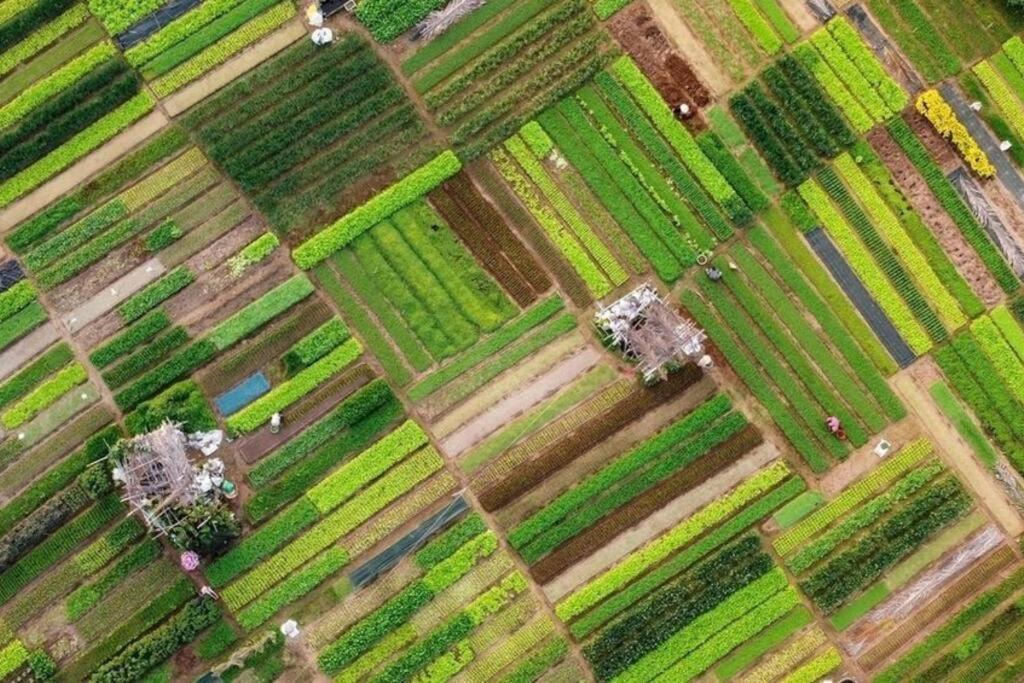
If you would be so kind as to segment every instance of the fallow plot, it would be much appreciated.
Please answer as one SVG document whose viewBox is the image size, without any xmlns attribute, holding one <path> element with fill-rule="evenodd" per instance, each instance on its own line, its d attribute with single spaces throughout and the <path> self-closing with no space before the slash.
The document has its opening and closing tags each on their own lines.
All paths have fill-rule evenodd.
<svg viewBox="0 0 1024 683">
<path fill-rule="evenodd" d="M 452 143 L 463 158 L 478 157 L 506 139 L 537 114 L 589 81 L 610 60 L 612 41 L 599 25 L 586 0 L 530 0 L 504 7 L 495 15 L 487 14 L 485 23 L 477 25 L 470 16 L 447 33 L 427 44 L 403 62 L 402 71 L 409 76 L 439 124 L 449 132 Z"/>
<path fill-rule="evenodd" d="M 349 34 L 323 50 L 306 41 L 288 48 L 190 111 L 184 118 L 185 126 L 194 132 L 207 152 L 245 190 L 276 230 L 288 232 L 299 226 L 318 226 L 338 216 L 342 209 L 364 199 L 371 184 L 401 175 L 423 163 L 435 151 L 414 108 L 385 66 L 362 39 Z"/>
<path fill-rule="evenodd" d="M 710 2 L 696 2 L 692 0 L 676 0 L 675 4 L 679 14 L 693 32 L 702 42 L 717 65 L 737 84 L 757 70 L 767 58 L 782 51 L 785 45 L 793 43 L 800 37 L 798 30 L 777 0 L 714 0 Z"/>
<path fill-rule="evenodd" d="M 948 618 L 919 643 L 904 652 L 878 675 L 876 680 L 887 683 L 905 680 L 929 680 L 940 681 L 1001 678 L 1008 681 L 1018 678 L 1023 673 L 1016 655 L 1022 638 L 1021 615 L 1017 597 L 1024 583 L 1024 571 L 1017 569 L 953 613 L 943 612 Z M 956 598 L 971 594 L 992 581 L 992 570 L 965 578 L 964 591 L 950 596 Z M 894 651 L 907 641 L 906 636 L 920 631 L 908 631 L 903 641 L 890 648 Z"/>
<path fill-rule="evenodd" d="M 826 427 L 827 418 L 837 416 L 852 446 L 859 447 L 892 420 L 903 418 L 905 410 L 860 348 L 804 278 L 787 261 L 779 246 L 761 227 L 750 232 L 751 240 L 761 253 L 760 257 L 738 246 L 728 254 L 740 269 L 733 273 L 723 261 L 716 264 L 725 274 L 720 283 L 701 280 L 702 303 L 689 291 L 683 300 L 738 374 L 758 398 L 800 455 L 817 471 L 824 471 L 830 463 L 820 455 L 824 452 L 835 458 L 844 458 L 848 450 Z M 823 331 L 816 331 L 807 320 L 814 318 Z"/>
<path fill-rule="evenodd" d="M 109 140 L 150 111 L 154 104 L 153 97 L 141 89 L 141 81 L 81 4 L 37 2 L 15 5 L 0 25 L 0 206 L 6 206 L 39 186 Z"/>
<path fill-rule="evenodd" d="M 735 672 L 744 669 L 770 646 L 772 632 L 793 633 L 811 619 L 784 573 L 764 550 L 764 541 L 752 527 L 804 490 L 806 484 L 779 460 L 747 474 L 733 475 L 715 486 L 721 489 L 702 497 L 683 520 L 660 527 L 658 533 L 647 541 L 632 542 L 612 565 L 584 575 L 554 596 L 556 613 L 568 624 L 599 680 L 646 681 L 662 676 L 672 680 L 693 680 L 719 664 Z M 829 650 L 828 663 L 815 676 L 834 670 L 842 662 L 833 648 Z M 799 658 L 785 671 L 802 666 Z M 738 661 L 745 651 L 754 655 Z"/>
</svg>

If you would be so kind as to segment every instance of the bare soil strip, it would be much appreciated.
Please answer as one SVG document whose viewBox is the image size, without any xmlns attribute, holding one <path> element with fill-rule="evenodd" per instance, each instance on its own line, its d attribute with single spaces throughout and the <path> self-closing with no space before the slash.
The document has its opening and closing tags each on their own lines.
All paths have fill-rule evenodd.
<svg viewBox="0 0 1024 683">
<path fill-rule="evenodd" d="M 55 200 L 105 169 L 151 136 L 165 127 L 171 121 L 161 111 L 155 110 L 57 176 L 7 207 L 0 212 L 0 234 L 5 233 Z"/>
<path fill-rule="evenodd" d="M 1009 536 L 1015 537 L 1024 532 L 1024 521 L 1007 499 L 995 480 L 984 468 L 971 450 L 933 402 L 924 385 L 918 382 L 912 375 L 903 374 L 895 377 L 893 382 L 894 388 L 912 413 L 916 414 L 943 459 L 973 491 L 978 502 Z"/>
<path fill-rule="evenodd" d="M 546 373 L 513 393 L 452 433 L 440 443 L 444 452 L 452 456 L 457 456 L 478 443 L 504 425 L 529 410 L 596 365 L 602 355 L 593 348 L 587 347 L 580 352 L 557 364 Z"/>
<path fill-rule="evenodd" d="M 27 335 L 0 354 L 0 380 L 12 374 L 25 363 L 59 339 L 60 335 L 55 325 L 48 321 Z"/>
<path fill-rule="evenodd" d="M 183 112 L 287 47 L 306 34 L 306 29 L 298 18 L 251 47 L 229 60 L 194 83 L 173 94 L 163 101 L 162 105 L 170 116 L 176 116 Z"/>
<path fill-rule="evenodd" d="M 662 25 L 664 32 L 674 43 L 678 50 L 696 71 L 701 80 L 716 94 L 720 96 L 729 90 L 733 83 L 719 70 L 700 42 L 677 13 L 671 0 L 650 0 L 649 4 L 656 19 Z"/>
<path fill-rule="evenodd" d="M 676 499 L 660 511 L 649 517 L 642 523 L 622 534 L 585 560 L 575 565 L 542 588 L 549 600 L 556 602 L 580 585 L 588 581 L 673 527 L 681 520 L 718 498 L 756 471 L 779 456 L 779 450 L 773 443 L 767 442 L 752 451 L 730 468 L 710 479 L 699 488 L 689 491 Z"/>
<path fill-rule="evenodd" d="M 106 289 L 98 293 L 69 313 L 64 316 L 63 321 L 71 333 L 77 332 L 112 309 L 138 291 L 161 276 L 166 270 L 157 258 L 151 258 L 114 282 Z"/>
</svg>

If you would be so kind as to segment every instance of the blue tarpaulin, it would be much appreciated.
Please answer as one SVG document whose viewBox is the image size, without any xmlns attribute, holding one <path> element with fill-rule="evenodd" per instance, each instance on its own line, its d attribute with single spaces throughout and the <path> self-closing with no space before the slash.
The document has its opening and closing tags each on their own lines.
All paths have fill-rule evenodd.
<svg viewBox="0 0 1024 683">
<path fill-rule="evenodd" d="M 215 404 L 222 415 L 227 416 L 236 412 L 269 391 L 271 385 L 263 372 L 257 372 L 222 394 L 215 399 Z"/>
</svg>

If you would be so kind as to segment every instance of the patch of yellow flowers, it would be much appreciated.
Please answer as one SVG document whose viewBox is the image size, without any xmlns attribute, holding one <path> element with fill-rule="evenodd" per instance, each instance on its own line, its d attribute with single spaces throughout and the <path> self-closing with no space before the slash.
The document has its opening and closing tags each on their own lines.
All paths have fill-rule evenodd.
<svg viewBox="0 0 1024 683">
<path fill-rule="evenodd" d="M 992 178 L 997 170 L 963 124 L 959 121 L 951 107 L 937 90 L 930 89 L 921 93 L 916 101 L 916 108 L 934 127 L 942 136 L 952 141 L 972 171 L 982 178 Z"/>
</svg>

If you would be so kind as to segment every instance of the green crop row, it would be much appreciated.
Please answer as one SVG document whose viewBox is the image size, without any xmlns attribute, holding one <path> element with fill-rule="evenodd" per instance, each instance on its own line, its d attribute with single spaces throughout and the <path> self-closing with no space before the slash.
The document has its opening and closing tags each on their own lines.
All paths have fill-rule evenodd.
<svg viewBox="0 0 1024 683">
<path fill-rule="evenodd" d="M 5 321 L 24 308 L 36 299 L 37 293 L 30 281 L 23 279 L 16 283 L 8 289 L 0 293 L 0 322 Z"/>
<path fill-rule="evenodd" d="M 607 294 L 612 288 L 605 275 L 577 241 L 564 229 L 560 220 L 543 203 L 540 197 L 535 192 L 533 186 L 515 162 L 499 148 L 491 151 L 491 158 L 495 165 L 551 241 L 583 281 L 593 296 L 598 297 Z M 513 150 L 516 142 L 523 144 L 518 138 L 513 138 L 504 143 L 507 149 L 511 142 Z"/>
<path fill-rule="evenodd" d="M 599 680 L 610 680 L 655 650 L 678 631 L 725 601 L 732 595 L 762 577 L 774 568 L 771 558 L 763 552 L 756 536 L 748 535 L 732 545 L 722 549 L 698 567 L 673 579 L 671 583 L 655 591 L 585 645 L 583 650 Z"/>
<path fill-rule="evenodd" d="M 707 249 L 714 245 L 714 238 L 695 216 L 679 194 L 621 124 L 609 106 L 594 87 L 588 85 L 578 91 L 575 97 L 560 104 L 559 109 L 569 124 L 627 196 L 633 197 L 638 207 L 673 256 L 682 263 L 694 263 L 696 245 Z M 683 233 L 683 239 L 677 233 L 677 229 Z M 672 225 L 666 222 L 667 217 Z"/>
<path fill-rule="evenodd" d="M 50 239 L 35 246 L 26 256 L 25 264 L 32 270 L 39 271 L 50 265 L 59 258 L 70 254 L 106 232 L 132 212 L 174 187 L 205 164 L 205 159 L 198 150 L 193 149 L 176 158 L 100 207 L 72 224 Z"/>
<path fill-rule="evenodd" d="M 732 335 L 728 327 L 720 323 L 707 304 L 693 290 L 684 290 L 682 301 L 687 310 L 705 329 L 728 360 L 731 366 L 754 395 L 766 409 L 773 420 L 796 450 L 816 472 L 825 472 L 829 467 L 827 459 L 820 453 L 820 448 L 807 426 L 800 422 L 792 408 L 786 405 L 744 348 Z"/>
<path fill-rule="evenodd" d="M 190 15 L 199 13 L 204 19 L 214 12 L 221 10 L 226 3 L 213 3 L 216 9 L 200 8 L 179 18 L 188 20 L 195 29 L 186 37 L 163 50 L 144 63 L 137 61 L 141 51 L 135 49 L 141 46 L 135 46 L 126 52 L 126 58 L 134 64 L 140 65 L 140 72 L 149 80 L 166 73 L 175 67 L 231 33 L 247 22 L 275 4 L 276 0 L 250 0 L 242 3 L 232 0 L 231 5 L 236 5 L 205 24 L 198 24 Z M 143 44 L 152 45 L 152 36 L 145 40 Z M 166 29 L 162 29 L 157 33 L 164 33 Z"/>
<path fill-rule="evenodd" d="M 356 339 L 349 339 L 318 361 L 232 415 L 226 420 L 229 428 L 243 432 L 256 430 L 274 414 L 288 407 L 308 394 L 356 360 L 363 352 L 362 346 Z"/>
<path fill-rule="evenodd" d="M 6 206 L 38 186 L 117 134 L 149 112 L 155 104 L 149 93 L 141 92 L 106 116 L 79 133 L 43 158 L 0 185 L 0 206 Z"/>
<path fill-rule="evenodd" d="M 385 381 L 377 379 L 360 389 L 334 409 L 330 414 L 307 428 L 299 435 L 252 468 L 247 475 L 250 482 L 257 490 L 263 489 L 280 474 L 327 442 L 339 432 L 356 424 L 374 410 L 395 397 Z"/>
<path fill-rule="evenodd" d="M 687 653 L 699 653 L 702 644 L 717 633 L 744 619 L 754 620 L 759 626 L 759 630 L 784 614 L 800 602 L 796 592 L 788 583 L 781 569 L 776 568 L 735 593 L 711 610 L 681 629 L 661 644 L 658 649 L 646 655 L 615 679 L 624 683 L 651 680 L 659 675 L 665 675 L 676 681 L 674 667 L 677 663 L 684 669 L 677 680 L 687 680 L 697 674 L 684 675 L 688 660 L 684 658 Z M 705 662 L 708 667 L 715 662 Z"/>
<path fill-rule="evenodd" d="M 826 382 L 803 354 L 810 355 L 815 346 L 805 347 L 794 342 L 786 332 L 786 325 L 776 321 L 772 313 L 756 295 L 755 290 L 736 276 L 725 280 L 731 294 L 748 316 L 762 332 L 780 356 L 786 360 L 793 374 L 776 365 L 771 354 L 752 349 L 754 354 L 774 378 L 783 394 L 798 406 L 802 399 L 798 398 L 799 385 L 789 386 L 795 376 L 806 389 L 815 402 L 830 414 L 837 416 L 845 426 L 851 443 L 856 447 L 867 442 L 868 436 L 863 425 L 844 404 L 834 386 L 836 381 Z M 728 322 L 742 319 L 735 305 L 726 297 L 714 296 L 712 300 L 724 319 Z M 830 448 L 832 455 L 845 456 L 843 449 Z M 813 337 L 813 331 L 805 330 L 804 338 L 810 341 Z M 715 259 L 719 268 L 726 267 L 722 260 Z M 799 321 L 794 317 L 790 320 L 799 329 Z M 750 338 L 747 333 L 740 331 L 740 338 Z M 813 429 L 817 426 L 808 421 L 808 426 Z M 787 383 L 780 383 L 778 379 L 788 379 Z M 879 431 L 883 421 L 878 417 Z M 785 317 L 783 313 L 775 313 L 779 317 Z M 854 397 L 846 396 L 848 402 Z"/>
<path fill-rule="evenodd" d="M 174 327 L 151 343 L 126 358 L 120 363 L 102 373 L 105 383 L 112 389 L 116 389 L 135 377 L 158 364 L 171 353 L 186 344 L 190 339 L 186 330 L 181 327 Z"/>
<path fill-rule="evenodd" d="M 579 615 L 668 557 L 711 527 L 727 519 L 748 503 L 766 493 L 784 480 L 790 473 L 789 468 L 780 461 L 758 471 L 727 494 L 704 507 L 692 516 L 641 549 L 628 556 L 624 561 L 598 576 L 571 594 L 556 606 L 556 613 L 564 620 L 569 620 Z"/>
<path fill-rule="evenodd" d="M 0 328 L 0 349 L 3 349 L 27 334 L 47 320 L 48 316 L 46 308 L 36 299 L 6 320 Z"/>
<path fill-rule="evenodd" d="M 151 539 L 147 539 L 122 555 L 117 560 L 98 580 L 81 586 L 68 595 L 65 605 L 65 612 L 69 621 L 74 622 L 81 618 L 128 577 L 139 569 L 156 560 L 161 555 L 161 546 Z"/>
<path fill-rule="evenodd" d="M 75 361 L 58 371 L 54 375 L 40 384 L 23 398 L 6 409 L 0 416 L 0 423 L 8 430 L 13 429 L 26 422 L 78 385 L 84 383 L 88 377 L 85 368 Z"/>
<path fill-rule="evenodd" d="M 794 186 L 804 181 L 807 177 L 806 171 L 800 169 L 798 165 L 789 155 L 785 147 L 754 104 L 750 91 L 744 90 L 730 97 L 729 104 L 731 113 L 740 123 L 778 178 L 787 186 Z"/>
<path fill-rule="evenodd" d="M 351 337 L 349 330 L 339 318 L 333 318 L 295 343 L 283 356 L 283 362 L 287 372 L 291 375 L 317 361 Z"/>
<path fill-rule="evenodd" d="M 401 405 L 391 396 L 383 404 L 372 409 L 368 415 L 330 443 L 330 447 L 317 450 L 289 468 L 272 484 L 267 485 L 245 504 L 246 515 L 255 523 L 261 521 L 285 504 L 299 497 L 337 463 L 338 458 L 365 448 L 386 428 L 403 414 Z"/>
<path fill-rule="evenodd" d="M 183 609 L 151 632 L 135 641 L 92 673 L 92 681 L 123 681 L 138 680 L 158 664 L 168 659 L 183 647 L 194 640 L 197 635 L 216 622 L 220 617 L 221 613 L 215 602 L 203 599 L 187 604 Z"/>
<path fill-rule="evenodd" d="M 306 498 L 313 503 L 321 515 L 327 514 L 349 499 L 369 483 L 427 443 L 427 435 L 415 421 L 408 420 L 392 432 L 356 457 L 346 462 L 306 493 Z"/>
<path fill-rule="evenodd" d="M 837 43 L 847 55 L 853 64 L 871 86 L 875 89 L 890 111 L 897 113 L 902 111 L 909 102 L 909 96 L 886 71 L 884 67 L 864 42 L 846 17 L 841 16 L 827 24 L 827 28 Z"/>
<path fill-rule="evenodd" d="M 865 246 L 876 263 L 895 290 L 906 303 L 913 315 L 921 324 L 933 341 L 940 343 L 949 339 L 948 332 L 937 315 L 919 289 L 910 275 L 887 244 L 880 236 L 873 223 L 853 198 L 831 167 L 821 170 L 820 181 L 834 201 L 839 205 L 846 217 L 846 226 L 852 226 L 856 231 L 860 239 L 856 244 Z M 955 303 L 951 302 L 955 311 L 960 313 Z M 955 317 L 952 312 L 948 312 L 951 318 Z M 844 243 L 851 240 L 844 238 Z"/>
<path fill-rule="evenodd" d="M 18 594 L 28 584 L 53 566 L 62 558 L 69 554 L 82 542 L 123 512 L 123 508 L 116 496 L 107 496 L 97 502 L 85 512 L 63 526 L 35 548 L 20 559 L 0 576 L 4 580 L 0 584 L 0 604 L 5 604 Z"/>
<path fill-rule="evenodd" d="M 119 314 L 126 324 L 130 324 L 140 318 L 195 281 L 196 276 L 194 272 L 186 266 L 179 266 L 156 281 L 130 297 L 121 304 L 118 309 Z"/>
<path fill-rule="evenodd" d="M 1020 281 L 1003 259 L 975 217 L 912 130 L 902 119 L 895 118 L 886 125 L 890 133 L 926 181 L 930 189 L 956 224 L 967 240 L 1005 292 L 1012 293 L 1020 289 Z"/>
<path fill-rule="evenodd" d="M 729 4 L 740 21 L 747 30 L 755 39 L 759 46 L 769 55 L 774 55 L 783 49 L 783 42 L 770 23 L 760 13 L 752 0 L 729 0 Z"/>
<path fill-rule="evenodd" d="M 5 611 L 5 619 L 9 624 L 17 626 L 25 624 L 47 606 L 57 601 L 75 586 L 99 572 L 110 562 L 124 551 L 134 542 L 144 535 L 145 531 L 141 523 L 136 518 L 129 518 L 122 521 L 68 560 L 60 563 L 46 574 L 46 580 L 36 584 L 20 593 L 17 598 L 8 605 Z"/>
<path fill-rule="evenodd" d="M 990 94 L 998 108 L 1004 113 L 1013 129 L 1014 133 L 1018 135 L 1024 134 L 1024 111 L 1018 98 L 1006 82 L 999 74 L 990 62 L 980 62 L 971 69 L 974 74 Z"/>
<path fill-rule="evenodd" d="M 125 157 L 72 194 L 65 197 L 11 231 L 5 239 L 11 248 L 20 253 L 62 227 L 82 210 L 116 191 L 126 183 L 137 178 L 154 164 L 180 150 L 189 140 L 181 127 L 169 127 L 166 131 L 155 136 L 153 140 Z"/>
<path fill-rule="evenodd" d="M 848 487 L 832 501 L 775 539 L 773 546 L 780 555 L 786 556 L 817 535 L 836 520 L 860 505 L 899 478 L 932 452 L 932 444 L 923 438 L 908 444 L 867 476 L 856 483 Z"/>
<path fill-rule="evenodd" d="M 132 410 L 145 400 L 150 398 L 207 363 L 217 355 L 218 350 L 216 346 L 207 340 L 198 340 L 180 350 L 161 364 L 138 379 L 126 388 L 115 394 L 115 402 L 124 411 Z"/>
<path fill-rule="evenodd" d="M 611 517 L 620 507 L 630 512 L 636 509 L 649 510 L 653 507 L 636 506 L 635 502 L 643 503 L 641 496 L 651 498 L 651 492 L 662 498 L 668 498 L 664 481 L 691 465 L 694 469 L 689 472 L 691 482 L 700 480 L 699 473 L 720 467 L 721 462 L 737 458 L 759 440 L 741 433 L 746 424 L 742 415 L 733 413 L 687 442 L 672 445 L 655 464 L 636 475 L 608 488 L 604 495 L 539 535 L 519 551 L 527 562 L 532 563 L 599 523 L 605 525 L 597 535 L 591 534 L 580 538 L 600 537 L 608 526 L 614 527 L 615 520 Z M 556 558 L 547 566 L 560 567 L 567 560 Z M 561 554 L 561 558 L 572 558 L 572 550 Z M 575 543 L 577 548 L 587 543 Z"/>
<path fill-rule="evenodd" d="M 461 170 L 461 163 L 453 153 L 449 151 L 443 153 L 427 164 L 375 196 L 293 250 L 293 257 L 301 268 L 308 269 L 349 243 L 357 236 L 435 188 L 442 182 Z"/>
<path fill-rule="evenodd" d="M 812 369 L 803 361 L 801 373 L 793 374 L 781 360 L 788 357 L 785 351 L 778 353 L 772 351 L 772 346 L 788 347 L 791 354 L 795 351 L 777 325 L 770 325 L 764 321 L 757 321 L 772 333 L 770 337 L 758 332 L 757 328 L 751 324 L 753 313 L 744 313 L 738 301 L 724 290 L 712 284 L 701 282 L 700 286 L 705 298 L 710 302 L 729 330 L 734 330 L 739 340 L 748 348 L 769 379 L 803 422 L 812 435 L 816 435 L 824 450 L 834 458 L 841 459 L 847 455 L 847 446 L 831 437 L 820 420 L 820 411 L 841 408 L 820 379 L 816 380 Z M 846 409 L 841 409 L 838 413 L 847 415 L 848 422 L 853 423 Z M 859 428 L 853 424 L 853 432 L 856 437 Z M 748 302 L 753 309 L 757 308 L 752 302 Z M 800 365 L 800 361 L 794 361 L 794 365 Z M 862 429 L 859 436 L 865 438 Z M 809 383 L 810 388 L 805 387 L 804 383 Z"/>
<path fill-rule="evenodd" d="M 420 610 L 442 591 L 470 572 L 479 561 L 493 554 L 497 549 L 497 540 L 493 533 L 485 532 L 475 537 L 453 552 L 451 556 L 436 564 L 421 578 L 413 582 L 374 611 L 355 624 L 333 643 L 321 651 L 318 660 L 321 668 L 331 676 L 341 672 L 385 638 L 408 622 Z"/>
<path fill-rule="evenodd" d="M 826 129 L 824 124 L 811 108 L 811 103 L 801 96 L 796 87 L 786 76 L 779 65 L 771 65 L 762 72 L 761 79 L 767 86 L 772 95 L 792 121 L 801 135 L 814 149 L 819 156 L 833 158 L 839 154 L 840 149 L 839 140 Z M 823 104 L 830 109 L 831 106 L 818 91 L 821 98 L 817 103 L 820 108 Z"/>
<path fill-rule="evenodd" d="M 731 409 L 731 404 L 727 395 L 718 395 L 667 428 L 661 433 L 612 461 L 600 470 L 579 483 L 524 520 L 509 532 L 508 539 L 512 546 L 519 549 L 550 528 L 613 485 L 639 471 L 660 457 L 671 447 L 691 437 L 699 430 L 708 428 Z"/>
<path fill-rule="evenodd" d="M 326 579 L 348 563 L 350 557 L 342 548 L 330 548 L 322 554 L 276 586 L 264 593 L 236 615 L 239 623 L 247 632 L 256 629 L 281 609 L 310 592 Z"/>
<path fill-rule="evenodd" d="M 164 97 L 183 87 L 224 62 L 250 45 L 268 35 L 295 16 L 295 8 L 291 3 L 281 2 L 262 14 L 252 19 L 230 34 L 200 52 L 151 83 L 153 90 L 159 97 Z"/>
<path fill-rule="evenodd" d="M 980 317 L 971 324 L 971 332 L 1009 390 L 1018 401 L 1024 402 L 1024 365 L 998 327 L 990 317 Z M 992 381 L 992 377 L 985 380 Z"/>
<path fill-rule="evenodd" d="M 961 310 L 958 302 L 945 287 L 922 252 L 916 246 L 899 221 L 854 160 L 849 154 L 843 154 L 836 162 L 836 169 L 863 205 L 875 225 L 917 283 L 922 290 L 927 293 L 946 326 L 951 329 L 956 329 L 966 324 L 967 318 Z"/>
<path fill-rule="evenodd" d="M 913 499 L 857 541 L 844 552 L 836 556 L 801 583 L 802 590 L 824 611 L 830 612 L 880 576 L 884 571 L 917 548 L 929 537 L 971 508 L 972 501 L 955 479 L 947 479 L 932 486 L 919 496 Z"/>
<path fill-rule="evenodd" d="M 27 365 L 17 373 L 0 384 L 0 408 L 4 407 L 26 395 L 47 377 L 73 360 L 73 354 L 66 343 L 61 343 L 49 349 L 41 356 Z"/>
<path fill-rule="evenodd" d="M 628 279 L 628 275 L 605 244 L 601 242 L 590 226 L 565 195 L 557 186 L 540 161 L 521 137 L 517 136 L 506 141 L 505 146 L 543 195 L 589 256 L 601 268 L 613 285 L 620 285 Z"/>
<path fill-rule="evenodd" d="M 122 357 L 127 355 L 141 345 L 149 343 L 160 333 L 171 325 L 171 320 L 163 310 L 153 312 L 132 324 L 122 333 L 91 352 L 90 357 L 91 362 L 98 368 L 105 367 Z"/>
<path fill-rule="evenodd" d="M 845 218 L 834 206 L 825 192 L 817 182 L 810 180 L 799 187 L 800 195 L 823 223 L 827 231 L 835 240 L 852 267 L 913 351 L 917 354 L 925 353 L 931 348 L 932 343 L 927 333 L 918 321 L 907 304 L 894 289 L 893 284 L 885 275 Z"/>
<path fill-rule="evenodd" d="M 249 0 L 214 0 L 197 7 L 167 24 L 140 42 L 127 49 L 124 54 L 127 61 L 134 66 L 142 66 L 199 32 L 206 26 L 238 6 Z"/>
<path fill-rule="evenodd" d="M 357 18 L 366 26 L 377 40 L 383 43 L 393 41 L 434 10 L 438 9 L 444 5 L 443 0 L 365 0 L 358 5 L 355 13 Z"/>
<path fill-rule="evenodd" d="M 809 43 L 814 46 L 831 68 L 858 100 L 870 116 L 877 122 L 884 121 L 895 114 L 871 85 L 850 57 L 840 46 L 833 34 L 823 28 L 811 36 Z"/>
<path fill-rule="evenodd" d="M 682 265 L 662 240 L 666 238 L 682 246 L 687 251 L 693 251 L 684 244 L 641 186 L 634 179 L 630 182 L 628 167 L 620 160 L 615 158 L 613 153 L 594 131 L 590 131 L 591 147 L 595 142 L 597 155 L 578 135 L 582 133 L 570 122 L 553 110 L 541 115 L 541 120 L 547 132 L 553 136 L 560 149 L 583 178 L 589 188 L 654 268 L 656 273 L 665 281 L 677 279 L 682 271 Z M 630 201 L 621 184 L 637 193 L 637 201 L 647 208 L 643 215 Z M 609 167 L 626 175 L 617 182 L 608 172 Z M 575 124 L 588 129 L 589 124 L 584 120 Z"/>
<path fill-rule="evenodd" d="M 392 468 L 381 478 L 365 488 L 339 508 L 324 518 L 298 538 L 282 548 L 247 574 L 234 582 L 223 591 L 223 597 L 227 605 L 236 610 L 254 599 L 310 559 L 337 541 L 443 466 L 440 456 L 431 448 L 426 448 Z"/>
<path fill-rule="evenodd" d="M 682 125 L 675 119 L 654 88 L 633 61 L 627 57 L 622 57 L 613 63 L 611 71 L 616 78 L 632 95 L 664 137 L 675 149 L 679 156 L 712 197 L 730 214 L 730 218 L 742 223 L 739 219 L 740 209 L 737 204 L 738 196 L 722 175 L 704 155 L 697 144 Z"/>
<path fill-rule="evenodd" d="M 835 526 L 830 528 L 787 560 L 787 566 L 797 574 L 804 572 L 826 557 L 844 542 L 860 531 L 872 525 L 896 506 L 924 487 L 942 471 L 942 467 L 934 463 L 912 471 L 894 483 L 890 489 L 876 495 L 842 519 Z"/>
<path fill-rule="evenodd" d="M 976 598 L 954 617 L 926 637 L 896 661 L 880 673 L 877 679 L 880 683 L 895 683 L 907 680 L 909 675 L 947 645 L 967 632 L 972 626 L 992 613 L 1024 585 L 1024 569 L 1018 569 L 992 589 L 988 590 Z"/>
<path fill-rule="evenodd" d="M 112 43 L 105 41 L 94 46 L 45 78 L 35 83 L 20 93 L 12 100 L 0 108 L 0 129 L 6 129 L 22 120 L 45 102 L 71 86 L 98 65 L 106 60 L 116 56 L 117 52 Z"/>
<path fill-rule="evenodd" d="M 269 321 L 311 294 L 314 288 L 307 276 L 300 274 L 292 277 L 271 290 L 255 301 L 220 323 L 207 335 L 206 340 L 220 350 L 224 350 L 261 327 Z"/>
<path fill-rule="evenodd" d="M 821 367 L 827 367 L 836 353 L 828 348 L 833 346 L 847 362 L 854 376 L 863 384 L 874 403 L 856 385 L 845 372 L 835 371 L 831 376 L 832 383 L 873 433 L 880 431 L 886 421 L 876 408 L 875 403 L 889 419 L 899 419 L 906 415 L 901 403 L 868 359 L 850 338 L 839 320 L 812 289 L 810 283 L 802 277 L 763 228 L 758 228 L 750 232 L 751 241 L 806 309 L 811 313 L 827 336 L 826 340 L 820 339 L 796 309 L 782 305 L 790 296 L 770 276 L 762 265 L 746 251 L 738 249 L 734 252 L 754 286 L 775 309 L 799 342 Z"/>
<path fill-rule="evenodd" d="M 276 248 L 280 243 L 277 236 L 268 232 L 249 243 L 227 261 L 228 269 L 233 277 L 239 277 L 250 267 L 266 259 Z"/>
<path fill-rule="evenodd" d="M 803 43 L 795 49 L 793 55 L 814 77 L 821 87 L 841 111 L 857 133 L 864 133 L 871 129 L 875 122 L 871 116 L 858 101 L 817 50 L 809 43 Z"/>
<path fill-rule="evenodd" d="M 17 36 L 19 42 L 9 48 L 0 47 L 0 75 L 8 74 L 21 64 L 26 62 L 53 44 L 65 34 L 87 21 L 90 15 L 84 4 L 75 4 L 64 11 L 69 2 L 34 3 L 34 7 L 15 16 L 15 22 L 22 18 L 30 20 L 24 26 L 25 30 Z M 38 7 L 55 18 L 49 21 L 45 19 L 36 23 L 32 10 Z M 5 22 L 0 31 L 0 45 L 9 42 L 4 39 L 12 27 L 11 23 Z M 55 10 L 56 14 L 49 14 Z"/>
</svg>

